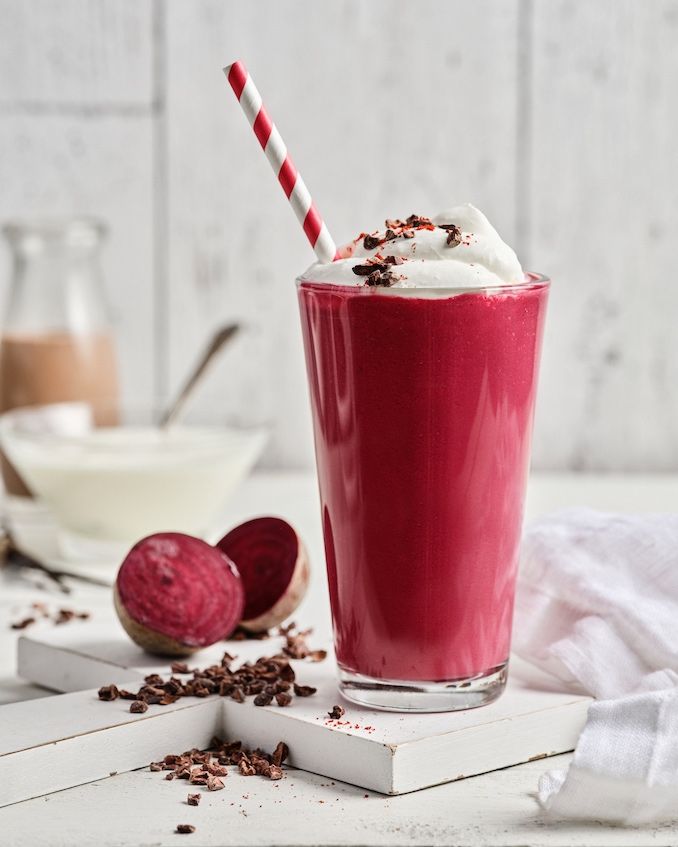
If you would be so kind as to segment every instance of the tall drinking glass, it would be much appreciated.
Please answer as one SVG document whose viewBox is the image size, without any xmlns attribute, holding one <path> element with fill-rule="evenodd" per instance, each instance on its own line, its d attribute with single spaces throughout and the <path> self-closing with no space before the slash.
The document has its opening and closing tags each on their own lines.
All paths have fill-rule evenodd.
<svg viewBox="0 0 678 847">
<path fill-rule="evenodd" d="M 506 682 L 518 555 L 541 343 L 549 285 L 547 278 L 529 273 L 523 283 L 489 289 L 387 289 L 298 281 L 298 291 L 312 410 L 328 577 L 341 691 L 350 700 L 384 709 L 422 711 L 456 710 L 486 704 L 500 696 Z"/>
</svg>

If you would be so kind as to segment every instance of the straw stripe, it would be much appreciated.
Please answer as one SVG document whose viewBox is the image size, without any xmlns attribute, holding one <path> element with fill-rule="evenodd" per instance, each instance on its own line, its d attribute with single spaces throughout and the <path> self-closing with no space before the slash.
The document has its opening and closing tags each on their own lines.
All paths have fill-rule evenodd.
<svg viewBox="0 0 678 847">
<path fill-rule="evenodd" d="M 278 177 L 280 183 L 287 197 L 289 198 L 297 178 L 297 172 L 295 167 L 290 159 L 286 158 L 279 172 Z"/>
<path fill-rule="evenodd" d="M 237 61 L 224 69 L 230 85 L 244 112 L 296 215 L 319 260 L 323 262 L 333 261 L 338 256 L 335 244 L 315 205 L 301 176 L 292 162 L 283 139 L 263 106 L 262 99 L 253 81 L 242 62 Z"/>
</svg>

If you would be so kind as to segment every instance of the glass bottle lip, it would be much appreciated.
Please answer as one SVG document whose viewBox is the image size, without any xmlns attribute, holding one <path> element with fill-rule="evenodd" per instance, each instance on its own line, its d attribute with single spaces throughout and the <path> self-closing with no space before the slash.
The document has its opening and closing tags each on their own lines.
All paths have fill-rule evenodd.
<svg viewBox="0 0 678 847">
<path fill-rule="evenodd" d="M 77 217 L 31 218 L 18 218 L 7 221 L 2 228 L 2 232 L 13 247 L 24 252 L 39 252 L 46 247 L 96 247 L 107 236 L 108 228 L 101 219 L 95 217 L 79 216 Z"/>
</svg>

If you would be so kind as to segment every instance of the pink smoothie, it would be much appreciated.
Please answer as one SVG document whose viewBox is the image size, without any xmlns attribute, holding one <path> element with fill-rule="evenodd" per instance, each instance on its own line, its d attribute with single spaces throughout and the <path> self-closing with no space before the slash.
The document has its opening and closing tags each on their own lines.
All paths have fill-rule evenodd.
<svg viewBox="0 0 678 847">
<path fill-rule="evenodd" d="M 344 670 L 382 679 L 408 681 L 448 681 L 485 673 L 507 661 L 542 331 L 549 284 L 534 276 L 526 284 L 494 293 L 481 291 L 449 296 L 423 297 L 406 290 L 386 290 L 302 282 L 298 288 L 311 398 L 327 563 L 338 662 Z"/>
</svg>

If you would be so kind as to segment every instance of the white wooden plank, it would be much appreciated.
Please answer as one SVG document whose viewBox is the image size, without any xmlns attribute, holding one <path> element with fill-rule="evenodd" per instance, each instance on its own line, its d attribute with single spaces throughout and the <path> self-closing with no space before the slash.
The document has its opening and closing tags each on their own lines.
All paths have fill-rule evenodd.
<svg viewBox="0 0 678 847">
<path fill-rule="evenodd" d="M 133 0 L 49 0 L 43 3 L 32 0 L 0 0 L 0 104 L 50 110 L 71 106 L 86 107 L 97 110 L 107 106 L 148 106 L 152 98 L 152 3 Z"/>
<path fill-rule="evenodd" d="M 293 280 L 314 258 L 220 71 L 235 56 L 246 60 L 293 155 L 336 238 L 341 242 L 393 215 L 430 212 L 466 199 L 479 203 L 510 241 L 514 238 L 515 180 L 517 2 L 423 2 L 393 7 L 393 3 L 350 0 L 328 4 L 268 1 L 251 4 L 228 0 L 167 4 L 167 110 L 170 218 L 169 383 L 175 387 L 213 325 L 239 315 L 250 325 L 252 334 L 217 367 L 201 401 L 204 414 L 221 415 L 231 410 L 269 415 L 276 425 L 267 463 L 309 466 L 311 459 L 310 425 Z"/>
<path fill-rule="evenodd" d="M 102 255 L 107 293 L 114 315 L 124 392 L 130 403 L 148 405 L 153 397 L 153 353 L 152 134 L 152 118 L 148 115 L 130 116 L 104 115 L 93 116 L 16 114 L 3 116 L 0 128 L 0 221 L 15 217 L 91 214 L 102 217 L 110 226 L 110 237 Z M 4 296 L 9 278 L 9 256 L 3 244 L 0 254 L 0 279 Z"/>
<path fill-rule="evenodd" d="M 224 698 L 222 733 L 254 745 L 273 746 L 282 738 L 291 747 L 291 765 L 385 793 L 399 794 L 572 749 L 584 721 L 590 699 L 546 690 L 517 665 L 505 694 L 491 706 L 456 713 L 411 715 L 381 712 L 348 704 L 344 723 L 328 722 L 327 713 L 339 699 L 332 655 L 322 664 L 294 663 L 300 683 L 314 685 L 319 691 L 311 698 L 295 699 L 293 708 L 255 707 L 251 701 L 241 705 Z M 61 690 L 71 690 L 76 684 L 95 688 L 106 683 L 138 680 L 150 672 L 167 673 L 167 665 L 145 655 L 99 616 L 99 622 L 53 634 L 21 638 L 18 671 L 23 678 Z M 278 647 L 277 643 L 242 642 L 226 645 L 243 660 L 251 660 Z M 218 645 L 195 656 L 192 663 L 203 666 L 221 659 L 224 645 Z"/>
<path fill-rule="evenodd" d="M 554 278 L 542 376 L 535 445 L 535 464 L 544 469 L 665 470 L 678 467 L 678 336 L 674 329 L 678 311 L 678 286 L 674 285 L 675 248 L 678 208 L 675 201 L 678 166 L 676 95 L 678 88 L 678 3 L 672 0 L 644 3 L 610 0 L 593 3 L 533 3 L 532 116 L 530 191 L 526 194 L 531 214 L 530 262 Z"/>
<path fill-rule="evenodd" d="M 213 847 L 236 844 L 248 847 L 317 847 L 324 844 L 339 847 L 571 847 L 672 847 L 678 842 L 678 825 L 668 823 L 627 829 L 594 822 L 546 820 L 533 795 L 545 762 L 537 762 L 395 798 L 376 795 L 326 778 L 294 770 L 273 786 L 268 780 L 230 775 L 223 791 L 204 795 L 199 808 L 193 810 L 185 805 L 187 791 L 183 781 L 165 782 L 160 773 L 142 772 L 123 774 L 47 798 L 42 798 L 0 809 L 1 831 L 12 834 L 12 847 L 99 847 L 103 844 L 173 847 L 184 840 L 173 832 L 177 823 L 193 823 L 198 829 L 186 842 Z M 548 762 L 559 769 L 568 767 L 568 755 Z"/>
<path fill-rule="evenodd" d="M 162 712 L 131 715 L 127 703 L 102 704 L 93 690 L 3 706 L 0 728 L 0 783 L 3 787 L 0 807 L 95 780 L 109 775 L 138 768 L 167 754 L 168 738 L 177 752 L 196 746 L 205 747 L 222 726 L 222 704 L 216 700 L 187 702 L 182 701 L 163 708 Z"/>
</svg>

